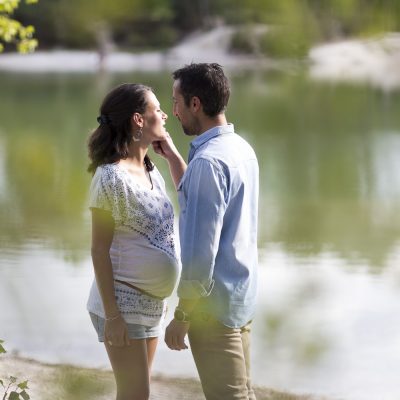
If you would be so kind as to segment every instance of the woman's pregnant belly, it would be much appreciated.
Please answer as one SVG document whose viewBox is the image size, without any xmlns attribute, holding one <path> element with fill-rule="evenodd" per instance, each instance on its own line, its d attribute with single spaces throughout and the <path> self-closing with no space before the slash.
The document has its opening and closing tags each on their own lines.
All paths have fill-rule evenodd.
<svg viewBox="0 0 400 400">
<path fill-rule="evenodd" d="M 141 235 L 136 233 L 127 233 L 115 233 L 110 252 L 111 261 L 113 266 L 114 278 L 125 281 L 149 293 L 159 297 L 168 297 L 172 292 L 176 284 L 180 270 L 180 265 L 174 258 L 170 257 L 167 253 L 151 244 L 148 239 Z"/>
</svg>

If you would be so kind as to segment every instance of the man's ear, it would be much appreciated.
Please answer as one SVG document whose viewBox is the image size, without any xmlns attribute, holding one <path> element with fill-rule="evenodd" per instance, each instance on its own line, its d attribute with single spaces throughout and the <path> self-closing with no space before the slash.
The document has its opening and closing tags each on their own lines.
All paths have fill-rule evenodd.
<svg viewBox="0 0 400 400">
<path fill-rule="evenodd" d="M 137 126 L 142 127 L 143 127 L 144 122 L 143 117 L 140 113 L 135 112 L 132 117 L 132 120 Z"/>
<path fill-rule="evenodd" d="M 202 106 L 201 103 L 200 99 L 196 96 L 193 96 L 190 101 L 190 103 L 192 110 L 196 112 L 200 110 Z"/>
</svg>

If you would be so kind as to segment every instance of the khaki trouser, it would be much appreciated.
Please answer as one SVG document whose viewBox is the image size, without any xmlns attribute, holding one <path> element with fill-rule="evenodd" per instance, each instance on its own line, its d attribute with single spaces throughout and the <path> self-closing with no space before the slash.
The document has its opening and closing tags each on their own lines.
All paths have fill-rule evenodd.
<svg viewBox="0 0 400 400">
<path fill-rule="evenodd" d="M 242 328 L 229 328 L 205 313 L 195 313 L 192 318 L 188 335 L 191 349 L 196 365 L 205 396 L 207 400 L 257 400 L 251 385 L 250 374 L 250 362 L 249 358 L 250 348 L 250 323 Z"/>
</svg>

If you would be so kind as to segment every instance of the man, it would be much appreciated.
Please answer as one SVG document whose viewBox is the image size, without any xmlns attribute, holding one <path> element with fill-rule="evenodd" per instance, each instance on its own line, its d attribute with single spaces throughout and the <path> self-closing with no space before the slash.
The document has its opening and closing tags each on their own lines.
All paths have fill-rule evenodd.
<svg viewBox="0 0 400 400">
<path fill-rule="evenodd" d="M 254 314 L 257 272 L 258 165 L 255 153 L 248 143 L 234 132 L 234 126 L 227 123 L 225 112 L 230 93 L 229 83 L 221 67 L 217 64 L 190 64 L 173 72 L 173 113 L 179 120 L 186 135 L 197 136 L 191 143 L 188 166 L 183 175 L 182 162 L 175 162 L 175 181 L 178 186 L 180 209 L 180 219 L 179 223 L 182 261 L 182 273 L 178 288 L 179 303 L 174 314 L 174 318 L 166 329 L 165 341 L 169 348 L 179 350 L 187 348 L 184 338 L 188 334 L 190 346 L 207 400 L 255 399 L 250 380 L 249 346 L 250 324 Z M 181 167 L 181 174 L 176 172 Z"/>
</svg>

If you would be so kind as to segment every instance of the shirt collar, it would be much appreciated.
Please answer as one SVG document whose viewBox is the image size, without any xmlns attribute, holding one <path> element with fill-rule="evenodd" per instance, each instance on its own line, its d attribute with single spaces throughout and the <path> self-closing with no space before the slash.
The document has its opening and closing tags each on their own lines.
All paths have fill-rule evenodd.
<svg viewBox="0 0 400 400">
<path fill-rule="evenodd" d="M 230 133 L 234 133 L 234 125 L 230 123 L 226 124 L 228 125 L 217 126 L 210 129 L 206 131 L 193 140 L 190 144 L 189 158 L 188 161 L 191 161 L 198 148 L 208 141 L 217 136 L 224 134 Z"/>
</svg>

